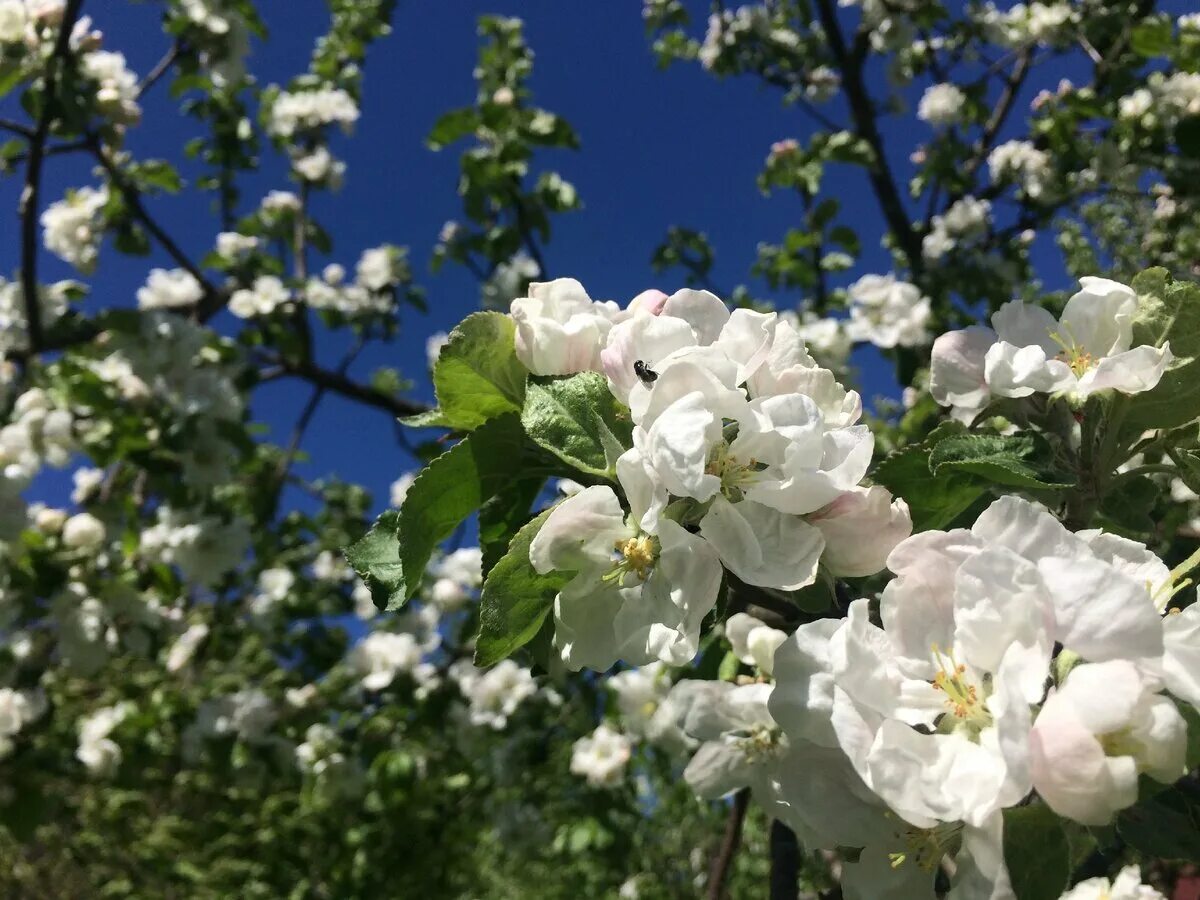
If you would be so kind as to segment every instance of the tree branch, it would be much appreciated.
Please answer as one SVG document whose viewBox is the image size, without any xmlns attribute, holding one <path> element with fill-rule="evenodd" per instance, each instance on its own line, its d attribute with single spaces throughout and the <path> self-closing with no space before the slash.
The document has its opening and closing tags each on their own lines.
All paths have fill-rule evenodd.
<svg viewBox="0 0 1200 900">
<path fill-rule="evenodd" d="M 799 900 L 799 882 L 800 848 L 795 833 L 778 819 L 771 822 L 769 839 L 770 855 L 770 900 Z"/>
<path fill-rule="evenodd" d="M 137 88 L 137 95 L 139 99 L 157 83 L 169 70 L 184 48 L 182 40 L 176 40 L 167 52 L 146 76 Z"/>
<path fill-rule="evenodd" d="M 842 81 L 855 125 L 856 134 L 872 148 L 875 163 L 868 171 L 869 179 L 887 224 L 895 236 L 900 250 L 905 254 L 914 277 L 919 280 L 924 268 L 920 239 L 909 218 L 885 154 L 882 138 L 877 127 L 875 110 L 863 78 L 863 65 L 868 44 L 862 39 L 865 32 L 860 32 L 852 52 L 846 45 L 832 0 L 817 0 L 818 14 L 832 53 L 842 71 Z"/>
<path fill-rule="evenodd" d="M 149 213 L 142 202 L 141 192 L 129 182 L 95 135 L 89 135 L 89 148 L 109 177 L 112 183 L 121 193 L 133 216 L 155 239 L 178 266 L 188 272 L 201 286 L 204 293 L 197 307 L 198 318 L 202 322 L 206 321 L 222 308 L 226 297 L 218 290 Z"/>
<path fill-rule="evenodd" d="M 721 845 L 710 867 L 705 896 L 707 900 L 720 900 L 725 894 L 724 887 L 741 840 L 742 829 L 750 797 L 749 788 L 743 788 L 734 795 Z"/>
<path fill-rule="evenodd" d="M 44 89 L 44 103 L 37 123 L 31 135 L 26 170 L 26 179 L 18 209 L 21 225 L 21 248 L 22 258 L 21 281 L 31 351 L 36 352 L 41 346 L 43 337 L 40 304 L 38 294 L 37 267 L 38 244 L 37 221 L 42 167 L 54 112 L 57 107 L 56 98 L 60 70 L 70 51 L 70 36 L 84 0 L 68 0 L 59 29 L 51 56 L 47 62 Z"/>
<path fill-rule="evenodd" d="M 324 369 L 311 362 L 278 360 L 286 374 L 303 379 L 314 385 L 374 408 L 382 410 L 398 417 L 413 415 L 427 411 L 428 407 L 420 403 L 396 397 L 354 381 L 341 373 Z"/>
</svg>

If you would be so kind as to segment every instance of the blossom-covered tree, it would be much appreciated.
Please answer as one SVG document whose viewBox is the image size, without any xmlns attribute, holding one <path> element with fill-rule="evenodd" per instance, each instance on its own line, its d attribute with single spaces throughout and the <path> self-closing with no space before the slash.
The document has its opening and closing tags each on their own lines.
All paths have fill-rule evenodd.
<svg viewBox="0 0 1200 900">
<path fill-rule="evenodd" d="M 438 278 L 421 285 L 403 246 L 344 247 L 316 212 L 348 175 L 334 136 L 359 120 L 367 51 L 403 19 L 388 0 L 337 0 L 307 69 L 284 84 L 262 84 L 249 65 L 277 10 L 248 0 L 172 0 L 159 4 L 165 54 L 151 72 L 135 73 L 80 0 L 0 0 L 0 166 L 21 188 L 10 275 L 0 285 L 0 884 L 10 896 L 826 898 L 1073 898 L 1186 896 L 1200 855 L 1200 611 L 1189 575 L 1200 559 L 1200 304 L 1194 228 L 1200 117 L 1200 17 L 1140 0 L 946 6 L 924 0 L 768 0 L 739 7 L 647 0 L 641 12 L 657 59 L 763 82 L 799 113 L 766 153 L 758 189 L 796 198 L 796 228 L 760 246 L 744 283 L 717 290 L 714 249 L 696 223 L 672 226 L 651 261 L 675 285 L 597 301 L 577 279 L 551 276 L 553 222 L 580 199 L 541 151 L 580 147 L 565 118 L 535 105 L 521 21 L 483 17 L 474 101 L 433 123 L 430 150 L 460 149 L 459 216 L 439 234 L 432 269 L 456 265 L 478 280 L 480 310 L 427 342 L 427 355 L 358 379 L 353 366 L 365 349 L 417 330 Z M 343 476 L 311 481 L 296 473 L 317 407 L 332 395 L 399 422 L 390 509 L 372 522 L 369 493 Z M 169 90 L 196 130 L 184 160 L 141 158 L 129 149 L 148 92 Z M 285 445 L 263 439 L 251 402 L 277 381 L 310 391 Z M 212 201 L 206 255 L 189 254 L 158 211 L 192 193 Z M 139 268 L 141 288 L 123 300 L 104 290 L 106 264 L 120 255 Z M 903 395 L 862 399 L 862 365 L 891 370 Z M 87 183 L 48 197 L 45 171 L 74 161 Z M 868 214 L 841 208 L 847 181 L 861 180 L 877 204 Z M 437 405 L 410 400 L 407 380 L 429 375 Z M 1050 292 L 1052 249 L 1078 288 Z M 50 255 L 77 271 L 80 280 L 44 281 Z M 338 365 L 322 364 L 317 344 L 347 348 Z"/>
</svg>

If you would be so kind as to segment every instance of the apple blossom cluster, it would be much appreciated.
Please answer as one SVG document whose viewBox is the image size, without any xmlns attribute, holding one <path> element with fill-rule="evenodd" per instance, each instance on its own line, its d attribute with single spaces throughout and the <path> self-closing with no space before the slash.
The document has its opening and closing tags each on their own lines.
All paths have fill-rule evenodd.
<svg viewBox="0 0 1200 900">
<path fill-rule="evenodd" d="M 274 135 L 281 138 L 291 138 L 298 132 L 315 130 L 330 124 L 337 124 L 348 132 L 359 117 L 359 109 L 353 98 L 344 89 L 322 86 L 314 89 L 280 93 L 270 107 L 268 129 Z"/>
<path fill-rule="evenodd" d="M 928 260 L 940 259 L 975 238 L 986 234 L 991 221 L 991 205 L 989 201 L 969 196 L 956 201 L 942 214 L 932 216 L 930 231 L 923 237 L 922 254 Z"/>
<path fill-rule="evenodd" d="M 587 486 L 555 507 L 529 546 L 534 570 L 576 573 L 554 601 L 555 645 L 568 668 L 605 670 L 619 659 L 638 666 L 657 660 L 680 666 L 695 657 L 702 622 L 714 607 L 725 569 L 747 584 L 789 591 L 814 582 L 822 559 L 832 574 L 867 574 L 880 570 L 888 549 L 912 531 L 906 505 L 880 488 L 860 488 L 873 452 L 870 430 L 857 424 L 862 402 L 809 357 L 794 326 L 775 314 L 729 309 L 711 293 L 686 289 L 671 296 L 646 291 L 622 310 L 611 302 L 593 302 L 574 279 L 531 285 L 529 297 L 513 301 L 517 357 L 537 376 L 603 370 L 613 396 L 629 409 L 634 426 L 632 445 L 615 463 L 617 482 L 628 501 L 628 514 L 611 486 Z"/>
<path fill-rule="evenodd" d="M 1137 308 L 1137 296 L 1131 288 L 1104 278 L 1083 277 L 1080 290 L 1069 299 L 1059 319 L 1041 307 L 1014 300 L 1003 305 L 991 318 L 991 327 L 977 326 L 944 334 L 935 341 L 932 352 L 930 391 L 939 404 L 952 407 L 956 418 L 969 421 L 995 397 L 1019 398 L 1038 393 L 1064 395 L 1079 403 L 1095 392 L 1113 390 L 1132 395 L 1154 388 L 1173 359 L 1170 346 L 1133 345 L 1133 321 Z"/>
<path fill-rule="evenodd" d="M 1077 15 L 1070 4 L 1063 2 L 1044 3 L 1037 0 L 1028 4 L 1018 3 L 1005 10 L 1001 10 L 990 0 L 976 14 L 977 20 L 994 43 L 1015 48 L 1031 44 L 1055 46 L 1069 38 L 1071 25 L 1076 23 Z"/>
<path fill-rule="evenodd" d="M 76 757 L 92 774 L 103 777 L 112 775 L 120 765 L 123 755 L 121 747 L 111 736 L 113 732 L 134 710 L 131 704 L 122 703 L 102 708 L 81 720 L 78 725 L 79 739 Z"/>
<path fill-rule="evenodd" d="M 928 323 L 931 314 L 930 299 L 922 295 L 917 286 L 897 279 L 894 274 L 880 275 L 863 275 L 848 288 L 850 317 L 845 326 L 847 334 L 855 341 L 868 342 L 882 348 L 923 346 L 929 342 Z"/>
<path fill-rule="evenodd" d="M 966 100 L 965 94 L 955 85 L 948 83 L 941 83 L 929 87 L 922 96 L 918 106 L 917 117 L 935 127 L 952 125 L 959 121 L 963 113 L 963 106 Z"/>
<path fill-rule="evenodd" d="M 0 691 L 0 759 L 9 756 L 15 747 L 13 739 L 28 724 L 40 718 L 47 710 L 47 702 L 44 692 L 40 689 L 16 689 L 4 686 Z"/>
<path fill-rule="evenodd" d="M 27 351 L 29 347 L 28 328 L 22 286 L 17 282 L 0 278 L 0 360 L 13 353 Z M 53 284 L 39 287 L 38 298 L 43 327 L 48 327 L 60 319 L 67 311 L 71 294 L 80 289 L 78 283 L 71 281 L 62 281 Z"/>
<path fill-rule="evenodd" d="M 40 215 L 45 248 L 83 273 L 88 274 L 95 270 L 104 223 L 103 211 L 110 198 L 106 188 L 83 187 L 68 192 L 64 199 L 50 204 Z"/>
<path fill-rule="evenodd" d="M 1119 100 L 1119 114 L 1122 119 L 1139 120 L 1147 124 L 1160 123 L 1167 126 L 1172 126 L 1184 117 L 1196 114 L 1200 109 L 1200 73 L 1184 72 L 1153 72 L 1147 79 L 1144 87 L 1139 87 Z"/>
<path fill-rule="evenodd" d="M 997 183 L 1015 183 L 1019 191 L 1031 199 L 1038 200 L 1050 191 L 1054 174 L 1051 157 L 1028 141 L 1010 140 L 997 146 L 989 153 L 987 161 L 992 180 Z"/>
</svg>

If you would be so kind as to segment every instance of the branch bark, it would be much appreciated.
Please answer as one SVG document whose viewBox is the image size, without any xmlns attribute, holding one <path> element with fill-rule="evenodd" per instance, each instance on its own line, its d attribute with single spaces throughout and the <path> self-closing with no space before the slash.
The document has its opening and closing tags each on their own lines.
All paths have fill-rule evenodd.
<svg viewBox="0 0 1200 900">
<path fill-rule="evenodd" d="M 399 417 L 413 415 L 427 411 L 428 407 L 423 404 L 390 395 L 354 381 L 341 373 L 324 369 L 308 361 L 281 361 L 280 363 L 286 374 L 303 379 L 313 385 Z"/>
<path fill-rule="evenodd" d="M 818 14 L 832 53 L 842 72 L 842 80 L 857 135 L 872 148 L 875 163 L 868 172 L 870 182 L 888 226 L 907 259 L 914 278 L 919 281 L 924 270 L 920 237 L 911 222 L 884 151 L 883 142 L 876 121 L 876 113 L 863 77 L 863 66 L 867 46 L 860 33 L 852 50 L 848 47 L 839 25 L 833 0 L 817 0 Z"/>
<path fill-rule="evenodd" d="M 800 848 L 795 833 L 788 827 L 778 820 L 774 820 L 771 825 L 769 840 L 771 865 L 770 874 L 770 900 L 799 900 L 799 882 Z"/>
<path fill-rule="evenodd" d="M 711 863 L 705 895 L 706 900 L 720 900 L 725 894 L 725 885 L 740 843 L 743 825 L 750 798 L 749 788 L 744 788 L 734 795 L 722 841 L 717 854 Z"/>
<path fill-rule="evenodd" d="M 31 137 L 26 167 L 26 178 L 19 204 L 18 212 L 21 223 L 21 251 L 22 255 L 21 282 L 31 352 L 36 352 L 42 345 L 43 333 L 38 292 L 37 267 L 38 245 L 37 225 L 42 167 L 54 112 L 57 107 L 56 96 L 61 68 L 70 52 L 70 36 L 84 0 L 68 0 L 52 53 L 46 64 L 43 106 Z"/>
</svg>

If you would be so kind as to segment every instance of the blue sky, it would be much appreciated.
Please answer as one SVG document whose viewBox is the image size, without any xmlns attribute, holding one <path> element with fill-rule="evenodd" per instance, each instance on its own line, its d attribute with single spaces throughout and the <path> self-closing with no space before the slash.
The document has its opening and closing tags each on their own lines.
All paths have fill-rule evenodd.
<svg viewBox="0 0 1200 900">
<path fill-rule="evenodd" d="M 625 301 L 646 287 L 677 288 L 651 273 L 648 258 L 671 224 L 705 230 L 717 251 L 716 282 L 724 286 L 744 281 L 759 241 L 776 240 L 801 220 L 797 198 L 760 196 L 754 181 L 772 141 L 807 135 L 810 126 L 798 109 L 782 107 L 779 94 L 748 79 L 717 81 L 692 64 L 658 69 L 636 3 L 566 3 L 556 0 L 496 3 L 400 1 L 392 35 L 375 45 L 367 63 L 363 115 L 352 137 L 336 141 L 335 152 L 349 164 L 346 184 L 338 194 L 319 197 L 314 210 L 336 239 L 331 259 L 351 267 L 361 249 L 387 242 L 410 246 L 416 274 L 428 292 L 430 315 L 408 317 L 398 341 L 363 354 L 352 374 L 363 379 L 378 366 L 394 366 L 418 382 L 417 397 L 431 399 L 424 359 L 424 338 L 434 330 L 447 330 L 478 305 L 478 287 L 468 274 L 449 267 L 436 277 L 428 271 L 429 255 L 443 222 L 457 216 L 457 149 L 431 153 L 423 138 L 440 112 L 472 101 L 477 16 L 482 13 L 520 14 L 536 56 L 532 85 L 537 103 L 566 117 L 581 135 L 583 151 L 549 153 L 544 159 L 578 187 L 584 211 L 559 217 L 546 255 L 551 274 L 578 277 L 595 297 Z M 396 441 L 388 416 L 329 396 L 314 419 L 306 446 L 311 458 L 297 467 L 308 478 L 333 473 L 365 485 L 384 503 L 387 484 L 412 464 Z M 272 36 L 255 48 L 251 64 L 262 83 L 283 82 L 305 69 L 313 42 L 328 20 L 322 0 L 276 0 L 259 4 Z M 124 51 L 134 71 L 148 72 L 167 47 L 154 4 L 93 3 L 85 7 L 105 33 L 107 47 Z M 144 123 L 128 137 L 134 154 L 177 160 L 196 127 L 172 103 L 163 84 L 145 99 Z M 850 276 L 888 269 L 888 258 L 878 246 L 878 208 L 860 171 L 833 173 L 844 216 L 859 228 L 865 253 Z M 152 198 L 149 207 L 194 259 L 210 249 L 219 226 L 205 199 L 194 197 Z M 88 306 L 130 305 L 150 266 L 171 264 L 158 250 L 147 260 L 122 258 L 111 250 L 103 253 Z M 311 390 L 292 380 L 260 390 L 253 411 L 282 443 Z M 92 179 L 86 158 L 52 158 L 43 191 L 48 200 Z M 904 116 L 885 126 L 895 168 L 902 174 L 922 123 Z M 268 152 L 263 171 L 246 181 L 242 213 L 271 188 L 287 188 L 286 167 Z M 865 396 L 896 391 L 884 366 L 869 354 L 858 354 Z M 8 261 L 0 271 L 15 271 L 18 253 L 15 216 L 2 218 Z M 1048 288 L 1066 287 L 1054 252 L 1039 253 Z M 0 207 L 15 209 L 19 185 L 12 178 L 0 183 Z M 325 338 L 317 348 L 324 364 L 336 363 L 342 342 Z M 42 280 L 72 275 L 68 267 L 44 255 Z M 1019 112 L 1044 84 L 1027 85 Z M 776 295 L 780 308 L 796 304 L 796 296 Z M 1054 69 L 1054 79 L 1075 74 L 1069 66 Z M 925 85 L 908 90 L 913 108 Z M 227 331 L 233 322 L 226 313 L 216 324 Z"/>
</svg>

